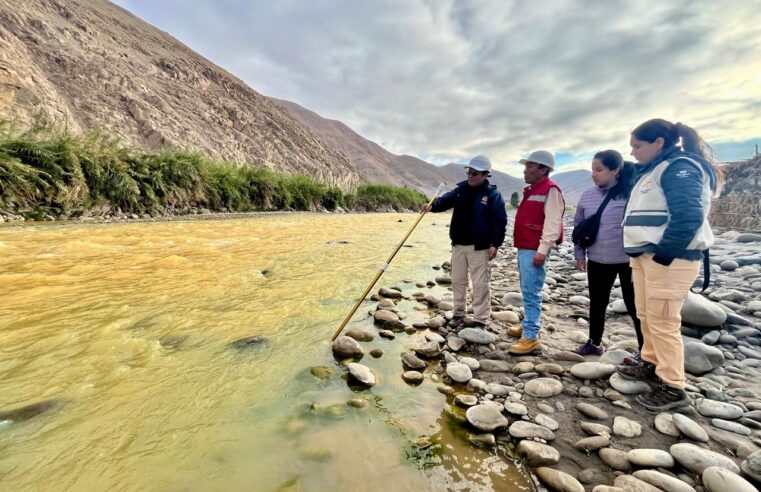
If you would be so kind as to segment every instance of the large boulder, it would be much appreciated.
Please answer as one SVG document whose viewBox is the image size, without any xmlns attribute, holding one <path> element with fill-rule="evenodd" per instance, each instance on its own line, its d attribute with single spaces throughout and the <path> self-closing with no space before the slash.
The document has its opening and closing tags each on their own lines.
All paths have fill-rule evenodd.
<svg viewBox="0 0 761 492">
<path fill-rule="evenodd" d="M 683 337 L 684 345 L 684 362 L 685 370 L 691 374 L 700 375 L 708 372 L 718 367 L 722 367 L 725 363 L 725 359 L 722 351 L 714 346 L 707 345 L 698 340 L 686 337 Z"/>
<path fill-rule="evenodd" d="M 681 312 L 682 321 L 691 325 L 702 327 L 715 327 L 721 325 L 726 321 L 727 315 L 725 311 L 717 304 L 704 297 L 701 295 L 690 292 L 682 307 Z"/>
</svg>

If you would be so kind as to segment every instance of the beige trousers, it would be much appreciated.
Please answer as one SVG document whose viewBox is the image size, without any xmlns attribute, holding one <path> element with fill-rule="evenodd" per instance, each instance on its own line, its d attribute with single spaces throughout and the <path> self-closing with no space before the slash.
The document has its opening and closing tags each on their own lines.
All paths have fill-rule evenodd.
<svg viewBox="0 0 761 492">
<path fill-rule="evenodd" d="M 644 343 L 641 353 L 642 359 L 655 364 L 657 376 L 667 385 L 684 390 L 685 384 L 684 359 L 684 350 L 681 335 L 681 308 L 699 271 L 700 261 L 676 259 L 667 267 L 652 261 L 653 253 L 646 253 L 631 259 L 637 316 L 640 320 Z"/>
<path fill-rule="evenodd" d="M 488 259 L 488 249 L 476 250 L 473 245 L 466 246 L 454 245 L 452 249 L 451 269 L 455 316 L 464 316 L 466 312 L 466 296 L 468 285 L 468 270 L 472 284 L 472 306 L 476 321 L 488 323 L 491 313 L 491 297 L 490 288 L 491 272 Z"/>
</svg>

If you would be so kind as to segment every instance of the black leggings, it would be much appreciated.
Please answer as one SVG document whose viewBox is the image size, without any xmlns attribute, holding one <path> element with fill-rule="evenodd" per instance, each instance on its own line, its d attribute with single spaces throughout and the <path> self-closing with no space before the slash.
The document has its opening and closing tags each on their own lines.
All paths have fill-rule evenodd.
<svg viewBox="0 0 761 492">
<path fill-rule="evenodd" d="M 629 263 L 604 264 L 591 261 L 587 261 L 587 271 L 590 299 L 590 310 L 589 337 L 595 345 L 600 345 L 604 330 L 606 310 L 610 300 L 611 291 L 617 275 L 619 275 L 623 298 L 628 313 L 632 318 L 640 350 L 643 344 L 643 338 L 639 320 L 637 316 L 634 297 L 634 289 L 632 281 L 632 271 Z"/>
</svg>

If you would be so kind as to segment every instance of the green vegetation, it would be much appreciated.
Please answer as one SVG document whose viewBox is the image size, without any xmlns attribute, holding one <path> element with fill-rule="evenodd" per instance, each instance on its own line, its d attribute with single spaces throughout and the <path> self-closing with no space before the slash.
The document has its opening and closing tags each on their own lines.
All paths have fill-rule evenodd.
<svg viewBox="0 0 761 492">
<path fill-rule="evenodd" d="M 21 132 L 10 121 L 0 121 L 0 209 L 21 213 L 29 218 L 40 218 L 45 214 L 69 216 L 80 214 L 94 208 L 117 210 L 127 213 L 188 213 L 192 210 L 229 211 L 239 212 L 281 210 L 334 210 L 338 207 L 362 211 L 419 209 L 426 201 L 425 196 L 414 190 L 386 185 L 362 185 L 350 195 L 337 188 L 328 186 L 304 175 L 283 175 L 263 167 L 219 162 L 197 153 L 175 150 L 147 152 L 126 146 L 117 140 L 97 132 L 77 137 L 66 130 L 41 122 L 27 130 Z"/>
</svg>

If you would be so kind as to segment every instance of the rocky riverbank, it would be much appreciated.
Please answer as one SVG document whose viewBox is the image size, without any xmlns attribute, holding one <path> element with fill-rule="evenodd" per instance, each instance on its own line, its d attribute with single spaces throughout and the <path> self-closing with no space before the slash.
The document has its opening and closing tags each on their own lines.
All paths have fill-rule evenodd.
<svg viewBox="0 0 761 492">
<path fill-rule="evenodd" d="M 473 320 L 466 318 L 466 327 L 454 330 L 445 325 L 452 315 L 451 293 L 438 297 L 426 292 L 426 287 L 448 284 L 447 264 L 437 265 L 432 280 L 382 288 L 372 297 L 377 303 L 373 314 L 377 332 L 351 328 L 333 343 L 334 356 L 345 366 L 350 383 L 372 387 L 377 379 L 372 369 L 358 362 L 365 353 L 362 343 L 378 336 L 391 339 L 398 336 L 414 337 L 414 350 L 402 354 L 398 376 L 412 386 L 430 378 L 447 401 L 449 415 L 470 431 L 469 439 L 476 446 L 506 446 L 528 466 L 533 468 L 539 481 L 551 491 L 754 491 L 761 482 L 761 264 L 761 235 L 728 231 L 720 234 L 711 255 L 712 285 L 702 294 L 691 294 L 682 312 L 688 389 L 693 405 L 653 416 L 633 401 L 634 395 L 651 390 L 646 383 L 626 381 L 615 374 L 615 366 L 637 350 L 635 334 L 618 289 L 614 290 L 603 343 L 607 351 L 600 357 L 580 357 L 570 350 L 587 339 L 587 275 L 576 271 L 572 247 L 565 243 L 550 259 L 544 294 L 542 355 L 514 357 L 506 349 L 516 340 L 506 334 L 508 327 L 520 323 L 523 313 L 514 249 L 504 248 L 492 265 L 492 320 L 486 330 L 473 327 Z M 408 314 L 397 308 L 401 299 L 418 300 L 415 310 L 429 313 L 427 322 L 405 323 Z"/>
</svg>

